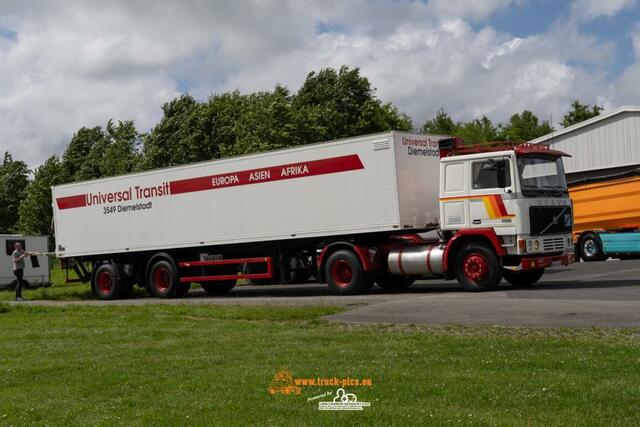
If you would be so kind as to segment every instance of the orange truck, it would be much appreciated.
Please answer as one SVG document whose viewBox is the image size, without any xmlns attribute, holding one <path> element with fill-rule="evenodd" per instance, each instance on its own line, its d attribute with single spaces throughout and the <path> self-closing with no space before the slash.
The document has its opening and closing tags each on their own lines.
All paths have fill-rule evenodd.
<svg viewBox="0 0 640 427">
<path fill-rule="evenodd" d="M 614 175 L 591 178 L 569 183 L 569 190 L 574 209 L 574 215 L 573 234 L 576 245 L 577 255 L 584 261 L 600 261 L 611 257 L 624 259 L 640 257 L 640 168 L 622 175 Z"/>
</svg>

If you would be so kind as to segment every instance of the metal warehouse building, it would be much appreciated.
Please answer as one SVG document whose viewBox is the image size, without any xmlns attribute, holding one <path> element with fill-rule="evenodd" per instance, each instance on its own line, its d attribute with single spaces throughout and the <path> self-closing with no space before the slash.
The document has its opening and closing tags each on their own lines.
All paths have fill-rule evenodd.
<svg viewBox="0 0 640 427">
<path fill-rule="evenodd" d="M 592 178 L 601 178 L 623 174 L 640 168 L 640 106 L 625 106 L 531 141 L 531 143 L 545 143 L 554 149 L 566 152 L 573 157 L 563 159 L 568 182 L 573 183 Z"/>
</svg>

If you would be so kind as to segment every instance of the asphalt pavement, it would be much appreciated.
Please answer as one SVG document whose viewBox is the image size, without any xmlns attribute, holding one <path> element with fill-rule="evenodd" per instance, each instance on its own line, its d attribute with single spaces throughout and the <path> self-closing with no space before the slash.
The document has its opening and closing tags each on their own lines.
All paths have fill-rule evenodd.
<svg viewBox="0 0 640 427">
<path fill-rule="evenodd" d="M 640 327 L 640 260 L 610 261 L 580 263 L 548 270 L 540 282 L 533 286 L 518 288 L 504 283 L 497 291 L 477 293 L 464 292 L 455 281 L 431 280 L 420 281 L 402 292 L 388 293 L 376 287 L 368 294 L 351 296 L 336 296 L 329 294 L 326 285 L 306 284 L 259 286 L 239 286 L 224 296 L 210 297 L 200 291 L 192 291 L 187 298 L 176 300 L 161 300 L 153 298 L 141 298 L 117 301 L 93 301 L 71 302 L 33 301 L 27 304 L 66 305 L 71 304 L 94 305 L 185 304 L 277 305 L 282 306 L 337 305 L 350 307 L 345 312 L 329 317 L 331 321 L 362 323 L 392 323 L 446 325 L 451 324 L 478 325 L 509 325 L 547 327 Z"/>
</svg>

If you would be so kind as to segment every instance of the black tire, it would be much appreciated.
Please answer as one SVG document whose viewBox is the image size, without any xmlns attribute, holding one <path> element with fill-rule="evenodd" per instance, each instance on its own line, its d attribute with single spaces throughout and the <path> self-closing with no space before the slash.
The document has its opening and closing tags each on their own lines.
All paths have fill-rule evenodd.
<svg viewBox="0 0 640 427">
<path fill-rule="evenodd" d="M 390 291 L 397 291 L 405 289 L 412 285 L 415 281 L 415 278 L 409 276 L 405 276 L 395 275 L 388 273 L 383 273 L 377 277 L 376 282 L 378 286 L 385 290 Z"/>
<path fill-rule="evenodd" d="M 483 291 L 494 290 L 499 286 L 502 276 L 501 267 L 497 256 L 492 248 L 483 242 L 468 243 L 456 253 L 454 261 L 454 273 L 458 281 L 466 291 Z"/>
<path fill-rule="evenodd" d="M 504 279 L 509 283 L 515 286 L 530 286 L 537 282 L 543 275 L 546 269 L 542 268 L 544 269 L 529 271 L 516 271 L 505 269 L 503 269 L 502 274 Z"/>
<path fill-rule="evenodd" d="M 602 247 L 602 243 L 600 239 L 596 234 L 592 233 L 585 233 L 580 239 L 580 253 L 581 257 L 584 262 L 601 261 L 606 258 L 603 252 Z"/>
<path fill-rule="evenodd" d="M 147 281 L 150 292 L 155 296 L 159 298 L 169 298 L 174 297 L 180 284 L 177 273 L 177 269 L 173 263 L 165 259 L 158 259 L 149 270 Z"/>
<path fill-rule="evenodd" d="M 213 282 L 204 282 L 199 284 L 205 291 L 209 295 L 220 295 L 228 292 L 235 287 L 237 281 L 217 281 Z"/>
<path fill-rule="evenodd" d="M 339 250 L 330 255 L 326 262 L 324 269 L 327 283 L 331 292 L 336 295 L 346 295 L 357 294 L 370 288 L 375 277 L 365 271 L 359 258 L 354 252 L 347 250 Z"/>
<path fill-rule="evenodd" d="M 125 283 L 121 279 L 119 270 L 116 264 L 110 263 L 98 265 L 92 277 L 92 289 L 97 297 L 102 300 L 113 300 L 121 298 L 125 290 Z"/>
</svg>

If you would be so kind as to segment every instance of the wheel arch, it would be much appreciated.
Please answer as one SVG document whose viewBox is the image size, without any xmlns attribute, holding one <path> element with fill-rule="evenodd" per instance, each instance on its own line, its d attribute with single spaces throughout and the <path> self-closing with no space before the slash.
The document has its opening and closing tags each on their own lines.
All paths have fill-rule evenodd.
<svg viewBox="0 0 640 427">
<path fill-rule="evenodd" d="M 447 278 L 451 278 L 453 273 L 450 267 L 458 251 L 467 244 L 473 242 L 481 242 L 486 244 L 493 249 L 499 259 L 508 254 L 502 246 L 498 237 L 493 229 L 468 229 L 466 230 L 459 230 L 447 243 L 443 256 L 443 270 Z"/>
<path fill-rule="evenodd" d="M 168 253 L 164 252 L 160 252 L 151 256 L 146 263 L 145 270 L 145 282 L 146 282 L 150 272 L 150 270 L 154 263 L 160 260 L 164 260 L 172 264 L 172 265 L 178 273 L 178 265 L 175 260 L 173 256 Z"/>
<path fill-rule="evenodd" d="M 322 283 L 326 281 L 324 270 L 327 260 L 331 255 L 337 251 L 346 249 L 354 252 L 359 259 L 365 271 L 369 271 L 373 269 L 373 265 L 368 256 L 367 248 L 358 246 L 349 242 L 341 241 L 332 243 L 324 247 L 317 259 L 319 280 Z"/>
</svg>

